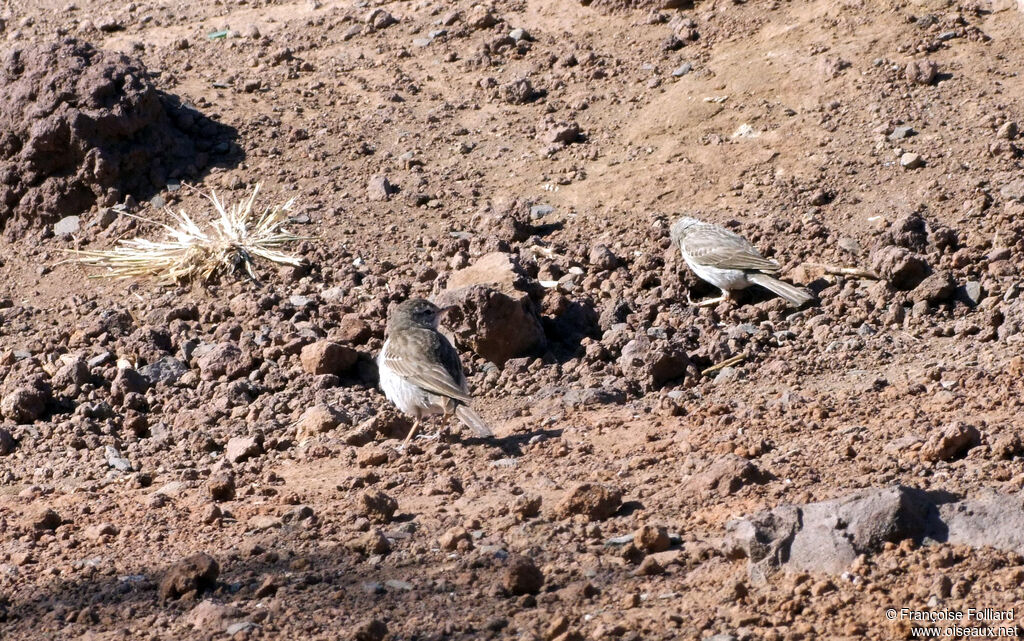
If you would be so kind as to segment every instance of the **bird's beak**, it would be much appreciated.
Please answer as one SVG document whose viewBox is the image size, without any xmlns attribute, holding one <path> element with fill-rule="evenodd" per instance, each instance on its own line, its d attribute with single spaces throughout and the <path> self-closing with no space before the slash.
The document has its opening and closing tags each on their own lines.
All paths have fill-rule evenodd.
<svg viewBox="0 0 1024 641">
<path fill-rule="evenodd" d="M 443 315 L 444 314 L 452 310 L 457 308 L 458 307 L 454 305 L 450 305 L 445 307 L 440 308 L 439 313 Z"/>
</svg>

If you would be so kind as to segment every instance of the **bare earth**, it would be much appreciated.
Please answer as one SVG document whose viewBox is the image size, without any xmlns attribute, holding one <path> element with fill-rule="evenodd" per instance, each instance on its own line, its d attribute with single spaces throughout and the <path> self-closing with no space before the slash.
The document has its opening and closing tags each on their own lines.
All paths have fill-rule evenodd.
<svg viewBox="0 0 1024 641">
<path fill-rule="evenodd" d="M 235 131 L 232 152 L 217 156 L 194 184 L 233 202 L 262 182 L 263 203 L 298 199 L 292 231 L 314 237 L 291 248 L 310 262 L 300 270 L 263 265 L 260 285 L 230 278 L 207 289 L 93 279 L 64 252 L 159 231 L 120 212 L 102 222 L 102 205 L 83 212 L 77 233 L 54 235 L 50 219 L 0 241 L 0 531 L 0 639 L 703 639 L 912 639 L 909 621 L 888 621 L 885 609 L 1019 608 L 1010 628 L 1024 635 L 1024 549 L 895 539 L 859 556 L 842 574 L 781 569 L 758 581 L 729 546 L 726 522 L 744 515 L 898 484 L 970 498 L 1005 493 L 1024 507 L 1024 276 L 1024 180 L 1018 123 L 1024 126 L 1024 16 L 1011 1 L 707 1 L 679 11 L 649 3 L 498 0 L 488 5 L 414 1 L 377 4 L 344 1 L 220 0 L 214 2 L 29 0 L 0 8 L 3 51 L 70 36 L 141 60 L 156 87 Z M 514 255 L 526 306 L 540 318 L 543 342 L 495 366 L 456 336 L 478 409 L 497 434 L 483 441 L 452 424 L 442 436 L 397 451 L 408 426 L 376 388 L 374 366 L 389 305 L 413 295 L 438 297 L 453 273 L 493 251 Z M 799 311 L 754 290 L 711 309 L 686 303 L 718 292 L 694 278 L 669 242 L 668 225 L 682 213 L 729 225 L 783 265 L 783 277 L 811 287 L 820 300 Z M 203 197 L 174 183 L 156 196 L 203 219 Z M 307 347 L 325 339 L 341 345 L 341 363 L 316 363 Z M 171 358 L 184 369 L 156 383 L 136 373 Z M 826 273 L 821 264 L 877 271 L 880 279 Z M 189 570 L 182 560 L 206 553 L 218 566 Z M 159 218 L 146 194 L 133 213 Z M 737 355 L 737 364 L 705 375 L 701 371 Z M 951 426 L 977 436 L 943 441 Z"/>
</svg>

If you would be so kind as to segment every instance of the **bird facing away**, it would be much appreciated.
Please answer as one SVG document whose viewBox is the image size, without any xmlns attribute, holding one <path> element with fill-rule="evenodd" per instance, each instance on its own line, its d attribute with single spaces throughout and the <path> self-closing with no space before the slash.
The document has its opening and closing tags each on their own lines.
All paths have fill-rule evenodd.
<svg viewBox="0 0 1024 641">
<path fill-rule="evenodd" d="M 386 327 L 387 337 L 377 360 L 381 388 L 388 399 L 403 412 L 413 417 L 413 426 L 403 444 L 407 445 L 417 431 L 421 419 L 436 414 L 447 416 L 452 413 L 481 437 L 491 436 L 492 432 L 484 421 L 469 405 L 471 398 L 462 366 L 457 352 L 450 342 L 438 329 L 439 317 L 443 310 L 426 299 L 405 300 L 392 311 Z"/>
<path fill-rule="evenodd" d="M 768 274 L 779 272 L 780 266 L 776 261 L 767 259 L 749 242 L 739 235 L 719 226 L 685 216 L 671 226 L 670 235 L 672 242 L 678 246 L 684 259 L 693 272 L 703 280 L 719 288 L 722 292 L 722 296 L 700 302 L 699 306 L 714 305 L 730 297 L 732 291 L 747 288 L 753 283 L 768 289 L 798 308 L 814 297 L 805 290 L 777 279 Z"/>
</svg>

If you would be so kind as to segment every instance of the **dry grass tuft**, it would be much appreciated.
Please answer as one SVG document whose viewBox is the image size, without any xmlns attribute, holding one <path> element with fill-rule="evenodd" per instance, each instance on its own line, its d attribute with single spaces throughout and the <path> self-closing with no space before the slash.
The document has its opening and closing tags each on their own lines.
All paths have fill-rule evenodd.
<svg viewBox="0 0 1024 641">
<path fill-rule="evenodd" d="M 288 233 L 282 227 L 295 203 L 294 198 L 281 205 L 265 208 L 261 214 L 254 213 L 253 206 L 260 187 L 258 183 L 249 198 L 226 209 L 214 192 L 204 195 L 214 206 L 218 216 L 203 229 L 183 209 L 177 213 L 167 209 L 174 222 L 173 226 L 141 217 L 135 218 L 164 227 L 166 238 L 157 241 L 141 238 L 121 240 L 114 249 L 98 251 L 75 251 L 79 263 L 106 269 L 100 277 L 117 278 L 152 277 L 170 283 L 193 281 L 206 283 L 219 274 L 243 271 L 250 279 L 257 280 L 254 268 L 255 258 L 262 258 L 272 262 L 298 266 L 303 259 L 284 253 L 280 248 L 288 243 L 305 238 Z"/>
</svg>

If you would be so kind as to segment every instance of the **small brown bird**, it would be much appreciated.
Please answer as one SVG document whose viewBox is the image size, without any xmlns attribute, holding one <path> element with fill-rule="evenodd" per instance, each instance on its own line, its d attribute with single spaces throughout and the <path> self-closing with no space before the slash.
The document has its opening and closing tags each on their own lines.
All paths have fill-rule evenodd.
<svg viewBox="0 0 1024 641">
<path fill-rule="evenodd" d="M 414 424 L 403 444 L 407 445 L 416 433 L 422 418 L 436 414 L 447 416 L 452 413 L 481 437 L 491 436 L 492 432 L 485 422 L 469 405 L 471 398 L 458 353 L 446 337 L 438 331 L 439 317 L 443 310 L 427 300 L 418 298 L 405 301 L 396 307 L 389 318 L 386 329 L 387 337 L 377 360 L 380 376 L 380 385 L 387 398 L 405 413 L 413 417 Z"/>
<path fill-rule="evenodd" d="M 732 291 L 747 288 L 753 283 L 766 288 L 798 307 L 814 297 L 805 290 L 777 279 L 768 274 L 778 272 L 780 267 L 776 261 L 764 258 L 758 250 L 746 239 L 722 227 L 692 218 L 684 217 L 671 226 L 670 235 L 672 242 L 678 246 L 685 261 L 697 276 L 722 290 L 722 296 L 697 303 L 701 306 L 714 305 L 730 297 Z"/>
</svg>

